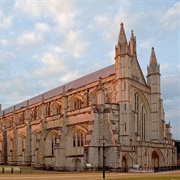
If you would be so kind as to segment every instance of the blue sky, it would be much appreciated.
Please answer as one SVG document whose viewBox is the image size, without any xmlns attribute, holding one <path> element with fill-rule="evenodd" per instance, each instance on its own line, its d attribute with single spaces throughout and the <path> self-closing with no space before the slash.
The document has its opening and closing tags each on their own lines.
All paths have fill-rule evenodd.
<svg viewBox="0 0 180 180">
<path fill-rule="evenodd" d="M 104 0 L 80 0 L 76 1 L 68 0 L 9 0 L 1 0 L 0 4 L 0 102 L 4 109 L 70 81 L 94 71 L 110 65 L 114 63 L 114 48 L 118 38 L 120 23 L 123 22 L 128 41 L 132 29 L 137 39 L 137 52 L 139 62 L 145 76 L 151 52 L 151 47 L 155 48 L 156 57 L 161 69 L 161 87 L 162 95 L 166 116 L 166 121 L 171 123 L 173 135 L 174 139 L 180 139 L 180 75 L 179 57 L 180 29 L 179 25 L 180 21 L 180 4 L 178 0 Z"/>
</svg>

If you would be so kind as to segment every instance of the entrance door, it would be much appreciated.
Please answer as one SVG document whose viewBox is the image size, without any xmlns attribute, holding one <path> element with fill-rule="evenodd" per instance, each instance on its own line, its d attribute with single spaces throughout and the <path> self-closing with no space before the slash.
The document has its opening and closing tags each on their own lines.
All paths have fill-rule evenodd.
<svg viewBox="0 0 180 180">
<path fill-rule="evenodd" d="M 81 168 L 81 163 L 80 159 L 75 159 L 74 161 L 74 165 L 75 171 L 76 171 L 80 172 Z"/>
<path fill-rule="evenodd" d="M 122 167 L 122 169 L 125 173 L 127 170 L 127 160 L 123 155 L 121 165 Z"/>
<path fill-rule="evenodd" d="M 152 167 L 159 167 L 159 157 L 157 153 L 158 152 L 153 151 L 152 154 Z"/>
</svg>

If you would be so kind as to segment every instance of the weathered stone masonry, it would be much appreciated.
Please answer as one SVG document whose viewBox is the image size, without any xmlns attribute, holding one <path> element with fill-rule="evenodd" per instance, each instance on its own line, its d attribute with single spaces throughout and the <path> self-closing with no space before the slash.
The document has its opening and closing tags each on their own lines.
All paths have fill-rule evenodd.
<svg viewBox="0 0 180 180">
<path fill-rule="evenodd" d="M 148 167 L 176 165 L 176 149 L 173 143 L 170 124 L 166 124 L 160 89 L 160 66 L 158 65 L 154 49 L 152 48 L 148 67 L 146 81 L 137 60 L 136 47 L 136 38 L 132 31 L 129 43 L 127 42 L 123 24 L 121 24 L 118 40 L 115 50 L 115 64 L 85 76 L 37 96 L 6 109 L 0 111 L 0 164 L 23 165 L 32 165 L 37 167 L 52 166 L 60 170 L 83 170 L 86 164 L 92 164 L 94 168 L 102 167 L 102 137 L 106 139 L 105 149 L 106 159 L 106 165 L 112 168 L 125 167 L 132 167 L 135 163 L 144 168 Z"/>
</svg>

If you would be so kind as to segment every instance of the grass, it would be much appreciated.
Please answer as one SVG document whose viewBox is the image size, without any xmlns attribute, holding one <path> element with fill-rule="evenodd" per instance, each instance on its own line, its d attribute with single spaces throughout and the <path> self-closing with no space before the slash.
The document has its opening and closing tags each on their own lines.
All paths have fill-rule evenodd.
<svg viewBox="0 0 180 180">
<path fill-rule="evenodd" d="M 110 179 L 113 180 L 180 180 L 180 177 L 178 176 L 172 176 L 170 177 L 143 177 L 129 178 L 120 178 Z"/>
</svg>

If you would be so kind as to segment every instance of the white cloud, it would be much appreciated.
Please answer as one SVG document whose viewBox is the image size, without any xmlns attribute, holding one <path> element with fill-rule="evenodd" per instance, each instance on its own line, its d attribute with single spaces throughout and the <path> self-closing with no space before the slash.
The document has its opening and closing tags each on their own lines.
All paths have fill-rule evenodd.
<svg viewBox="0 0 180 180">
<path fill-rule="evenodd" d="M 34 77 L 43 78 L 55 76 L 58 74 L 59 74 L 63 73 L 66 69 L 66 67 L 63 59 L 54 53 L 50 53 L 43 55 L 40 61 L 41 61 L 41 67 L 36 69 L 33 73 L 33 75 Z"/>
<path fill-rule="evenodd" d="M 50 52 L 55 53 L 59 53 L 63 54 L 65 51 L 62 47 L 58 46 L 49 46 L 48 48 Z"/>
<path fill-rule="evenodd" d="M 53 21 L 57 23 L 59 27 L 60 31 L 61 29 L 65 30 L 69 29 L 76 25 L 75 17 L 79 14 L 79 13 L 74 6 L 74 3 L 71 1 L 54 1 L 52 2 L 48 1 L 44 1 L 44 7 L 46 10 L 46 16 L 48 17 L 50 15 Z"/>
<path fill-rule="evenodd" d="M 81 37 L 81 33 L 84 33 L 81 31 L 75 30 L 77 31 L 71 30 L 66 37 L 66 42 L 65 46 L 63 46 L 66 50 L 67 51 L 71 50 L 70 51 L 69 53 L 72 53 L 73 56 L 77 58 L 80 57 L 82 57 L 86 52 L 88 48 L 89 44 L 89 42 L 83 41 Z"/>
<path fill-rule="evenodd" d="M 164 23 L 165 28 L 172 30 L 177 29 L 175 28 L 179 27 L 180 9 L 180 2 L 176 2 L 172 7 L 168 9 L 166 13 L 165 13 L 163 18 L 165 25 Z"/>
<path fill-rule="evenodd" d="M 107 25 L 109 25 L 110 21 L 109 17 L 106 15 L 98 15 L 94 17 L 93 22 L 94 23 L 89 24 L 88 27 L 89 29 L 94 30 L 100 29 L 100 28 L 104 30 Z"/>
<path fill-rule="evenodd" d="M 139 46 L 142 50 L 143 51 L 145 49 L 151 50 L 150 49 L 154 43 L 154 39 L 153 38 L 149 38 L 147 39 L 146 40 L 141 42 L 139 45 Z"/>
<path fill-rule="evenodd" d="M 78 13 L 76 9 L 75 9 L 73 5 L 74 3 L 66 1 L 50 1 L 46 0 L 42 1 L 33 1 L 23 0 L 25 1 L 20 0 L 16 0 L 16 2 L 14 8 L 20 10 L 23 12 L 27 14 L 31 17 L 34 18 L 51 19 L 51 21 L 56 23 L 60 30 L 61 29 L 69 29 L 75 25 L 75 18 Z"/>
<path fill-rule="evenodd" d="M 25 13 L 29 14 L 31 16 L 36 17 L 40 15 L 40 11 L 39 6 L 40 4 L 36 1 L 22 0 L 24 1 L 20 0 L 16 0 L 14 7 L 19 10 L 20 10 Z"/>
<path fill-rule="evenodd" d="M 0 52 L 0 62 L 6 64 L 6 63 L 10 63 L 10 61 L 13 61 L 15 59 L 16 55 L 14 52 L 7 51 L 3 51 L 3 52 L 4 53 Z M 9 67 L 8 65 L 7 67 Z"/>
<path fill-rule="evenodd" d="M 5 16 L 3 12 L 1 10 L 0 12 L 0 28 L 8 28 L 12 23 L 12 18 L 13 20 L 12 16 Z"/>
<path fill-rule="evenodd" d="M 166 61 L 168 58 L 177 61 L 177 47 L 174 40 L 178 41 L 177 33 L 168 30 L 174 30 L 179 26 L 178 17 L 179 2 L 172 5 L 172 1 L 168 3 L 145 1 L 133 1 L 129 0 L 123 1 L 115 1 L 117 0 L 102 2 L 98 1 L 94 2 L 88 1 L 65 1 L 55 0 L 51 1 L 47 0 L 15 0 L 14 7 L 12 3 L 4 3 L 4 7 L 0 6 L 1 35 L 0 44 L 2 48 L 0 52 L 1 78 L 0 80 L 2 88 L 4 83 L 9 82 L 1 94 L 2 103 L 14 104 L 25 99 L 25 94 L 33 97 L 35 93 L 39 93 L 59 85 L 59 83 L 65 83 L 95 70 L 100 69 L 108 64 L 114 63 L 114 44 L 117 42 L 120 25 L 123 22 L 128 41 L 132 29 L 134 30 L 134 34 L 137 38 L 137 44 L 138 58 L 147 66 L 150 54 L 150 49 L 153 45 L 158 50 L 157 43 L 161 47 L 160 52 L 157 53 L 157 57 L 163 56 L 162 61 Z M 167 121 L 172 119 L 171 108 L 174 102 L 179 108 L 177 89 L 179 83 L 176 68 L 167 65 L 166 69 L 161 62 L 162 82 L 162 95 L 167 113 Z M 20 81 L 14 80 L 12 75 L 15 71 Z M 25 84 L 22 89 L 18 89 L 17 84 Z M 173 109 L 172 111 L 177 115 L 177 110 Z M 164 46 L 169 50 L 165 53 Z M 171 51 L 168 49 L 174 45 Z M 172 104 L 167 100 L 173 100 Z M 17 92 L 10 93 L 12 90 Z"/>
<path fill-rule="evenodd" d="M 63 76 L 59 78 L 59 81 L 64 82 L 64 83 L 69 82 L 79 77 L 79 72 L 77 70 L 73 70 L 75 71 L 72 71 L 63 75 Z"/>
<path fill-rule="evenodd" d="M 1 45 L 4 46 L 8 46 L 9 45 L 9 41 L 6 39 L 1 39 L 0 42 Z"/>
<path fill-rule="evenodd" d="M 36 23 L 36 25 L 35 25 L 37 30 L 44 31 L 49 31 L 50 30 L 50 26 L 46 23 Z"/>
<path fill-rule="evenodd" d="M 22 34 L 18 39 L 18 44 L 22 46 L 25 45 L 33 45 L 37 44 L 42 40 L 42 36 L 41 35 L 34 32 L 26 32 L 22 33 Z"/>
</svg>

